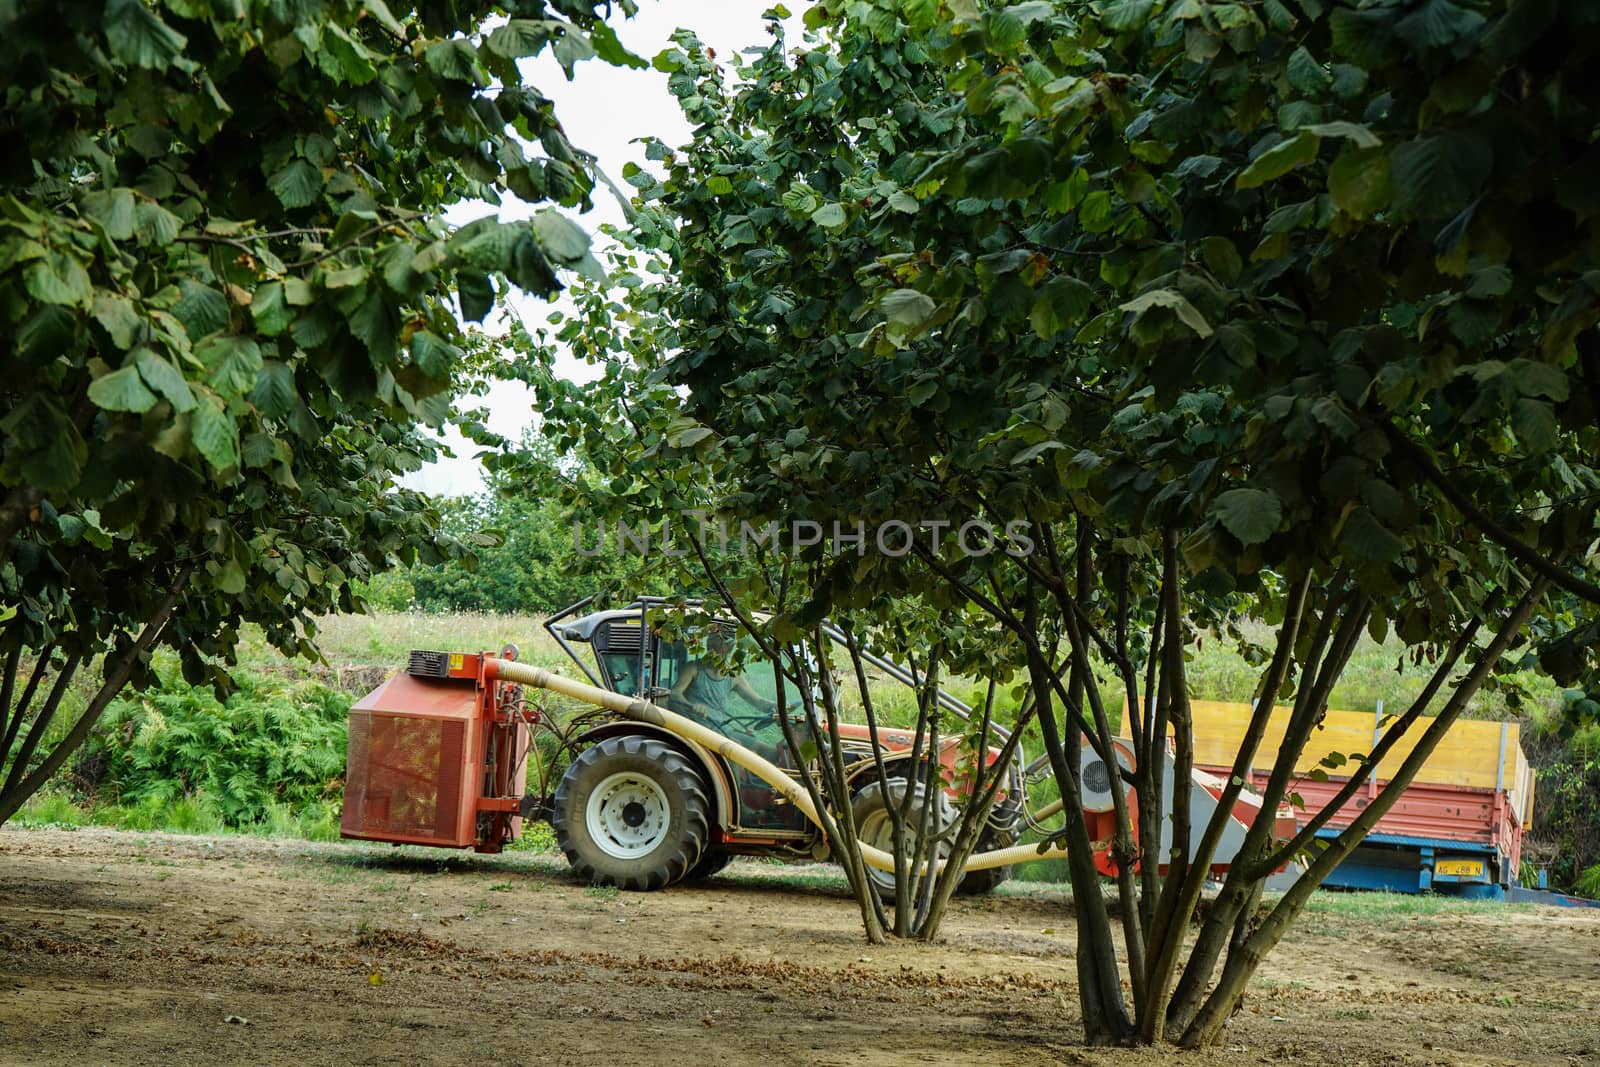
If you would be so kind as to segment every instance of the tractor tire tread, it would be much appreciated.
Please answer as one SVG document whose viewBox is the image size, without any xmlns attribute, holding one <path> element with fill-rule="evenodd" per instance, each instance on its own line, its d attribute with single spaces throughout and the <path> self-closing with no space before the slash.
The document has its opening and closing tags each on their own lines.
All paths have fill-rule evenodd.
<svg viewBox="0 0 1600 1067">
<path fill-rule="evenodd" d="M 552 824 L 558 843 L 577 877 L 596 885 L 610 885 L 629 891 L 653 891 L 684 879 L 700 860 L 710 831 L 709 803 L 701 776 L 681 753 L 658 739 L 634 735 L 625 735 L 604 740 L 578 755 L 562 778 L 553 798 Z M 630 768 L 651 777 L 667 792 L 675 826 L 671 837 L 646 856 L 627 861 L 605 854 L 590 840 L 584 814 L 590 790 L 609 774 Z"/>
</svg>

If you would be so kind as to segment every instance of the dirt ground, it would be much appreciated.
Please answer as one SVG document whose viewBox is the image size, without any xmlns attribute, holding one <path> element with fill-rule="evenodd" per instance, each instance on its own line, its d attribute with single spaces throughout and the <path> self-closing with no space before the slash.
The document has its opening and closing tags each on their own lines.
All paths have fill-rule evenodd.
<svg viewBox="0 0 1600 1067">
<path fill-rule="evenodd" d="M 1538 908 L 1424 908 L 1419 915 L 1340 908 L 1310 915 L 1271 959 L 1219 1048 L 1199 1053 L 1083 1049 L 1078 1043 L 1070 906 L 1056 893 L 1033 890 L 956 903 L 939 944 L 866 945 L 849 899 L 823 874 L 742 861 L 704 885 L 639 896 L 592 889 L 569 879 L 558 856 L 477 857 L 370 847 L 90 830 L 0 831 L 0 1064 L 411 1064 L 415 1063 L 708 1064 L 1219 1064 L 1291 1061 L 1337 1064 L 1600 1064 L 1600 913 Z"/>
</svg>

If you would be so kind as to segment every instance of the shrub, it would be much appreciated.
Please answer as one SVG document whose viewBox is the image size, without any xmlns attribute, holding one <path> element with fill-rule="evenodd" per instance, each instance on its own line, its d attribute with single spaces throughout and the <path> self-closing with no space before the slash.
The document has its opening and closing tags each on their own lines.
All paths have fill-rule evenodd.
<svg viewBox="0 0 1600 1067">
<path fill-rule="evenodd" d="M 180 682 L 118 702 L 108 715 L 96 750 L 87 762 L 99 763 L 98 799 L 113 801 L 125 810 L 118 821 L 144 828 L 165 828 L 198 832 L 265 822 L 325 827 L 340 795 L 346 744 L 346 718 L 351 699 L 318 683 L 240 672 L 240 689 L 225 703 L 218 702 L 209 689 L 191 688 Z"/>
</svg>

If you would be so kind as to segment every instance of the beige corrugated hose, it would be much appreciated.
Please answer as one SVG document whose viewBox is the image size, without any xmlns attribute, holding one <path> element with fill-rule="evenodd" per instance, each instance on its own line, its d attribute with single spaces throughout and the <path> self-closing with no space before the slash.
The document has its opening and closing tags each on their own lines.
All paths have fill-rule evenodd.
<svg viewBox="0 0 1600 1067">
<path fill-rule="evenodd" d="M 698 744 L 756 775 L 796 806 L 811 821 L 821 827 L 821 820 L 808 792 L 780 768 L 749 749 L 692 720 L 647 701 L 633 699 L 602 688 L 582 683 L 545 669 L 499 659 L 490 659 L 486 666 L 502 680 L 560 693 L 619 713 L 632 720 L 652 724 Z M 1041 853 L 1036 845 L 1023 845 L 971 855 L 964 869 L 971 871 L 988 869 L 1060 854 L 1067 850 L 1062 842 Z M 863 842 L 859 844 L 865 864 L 883 871 L 894 871 L 894 860 L 891 854 Z"/>
</svg>

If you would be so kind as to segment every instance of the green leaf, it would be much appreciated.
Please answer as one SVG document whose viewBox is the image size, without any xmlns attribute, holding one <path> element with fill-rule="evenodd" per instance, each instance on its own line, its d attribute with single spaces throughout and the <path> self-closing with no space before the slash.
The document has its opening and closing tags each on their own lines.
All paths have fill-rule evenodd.
<svg viewBox="0 0 1600 1067">
<path fill-rule="evenodd" d="M 1405 545 L 1394 533 L 1380 523 L 1367 507 L 1356 507 L 1345 523 L 1341 537 L 1344 547 L 1357 559 L 1378 564 L 1386 564 L 1398 559 Z"/>
<path fill-rule="evenodd" d="M 136 342 L 143 321 L 131 301 L 116 294 L 103 290 L 96 290 L 93 297 L 92 313 L 97 322 L 104 328 L 118 348 L 126 350 Z"/>
<path fill-rule="evenodd" d="M 1304 46 L 1299 46 L 1289 57 L 1286 68 L 1287 77 L 1291 86 L 1308 96 L 1320 96 L 1328 91 L 1332 84 L 1332 78 L 1322 65 Z"/>
<path fill-rule="evenodd" d="M 258 468 L 266 466 L 276 458 L 276 450 L 272 436 L 257 431 L 245 437 L 242 443 L 241 457 L 246 466 Z"/>
<path fill-rule="evenodd" d="M 427 69 L 440 79 L 477 84 L 479 75 L 475 50 L 467 40 L 459 38 L 438 42 L 428 47 L 423 55 Z"/>
<path fill-rule="evenodd" d="M 837 229 L 843 227 L 847 221 L 847 215 L 842 205 L 835 203 L 826 203 L 816 209 L 811 215 L 811 220 L 818 225 L 827 229 Z"/>
<path fill-rule="evenodd" d="M 1276 532 L 1282 519 L 1281 501 L 1275 494 L 1255 489 L 1241 488 L 1227 491 L 1217 497 L 1214 507 L 1215 514 L 1223 526 L 1245 546 L 1264 542 Z"/>
<path fill-rule="evenodd" d="M 0 241 L 0 271 L 7 271 L 17 264 L 45 256 L 48 251 L 43 245 L 34 240 L 22 238 L 7 238 Z"/>
<path fill-rule="evenodd" d="M 181 220 L 171 212 L 156 203 L 145 202 L 137 204 L 135 216 L 135 227 L 138 243 L 143 246 L 164 247 L 172 243 L 181 231 L 182 225 Z"/>
<path fill-rule="evenodd" d="M 142 347 L 134 353 L 134 363 L 144 381 L 171 403 L 175 411 L 180 413 L 192 410 L 196 403 L 192 392 L 182 373 L 169 362 L 151 349 Z"/>
<path fill-rule="evenodd" d="M 1236 188 L 1241 190 L 1257 187 L 1315 159 L 1320 147 L 1320 138 L 1310 132 L 1303 130 L 1288 140 L 1263 153 L 1241 172 L 1236 180 Z"/>
<path fill-rule="evenodd" d="M 406 34 L 405 29 L 394 16 L 384 0 L 363 0 L 363 6 L 385 30 L 398 39 L 404 40 Z"/>
<path fill-rule="evenodd" d="M 263 365 L 258 344 L 250 338 L 234 335 L 212 336 L 196 347 L 195 355 L 211 370 L 210 383 L 223 397 L 242 395 L 254 389 L 258 373 Z"/>
<path fill-rule="evenodd" d="M 469 321 L 482 321 L 492 309 L 494 304 L 494 293 L 489 277 L 485 274 L 468 271 L 458 271 L 455 276 L 462 316 Z"/>
<path fill-rule="evenodd" d="M 287 304 L 293 307 L 307 307 L 313 302 L 314 294 L 312 286 L 306 279 L 298 277 L 287 277 L 283 282 L 284 297 Z"/>
<path fill-rule="evenodd" d="M 1177 318 L 1203 339 L 1211 335 L 1213 330 L 1198 310 L 1176 289 L 1164 288 L 1144 293 L 1132 300 L 1120 305 L 1120 310 L 1131 313 L 1137 318 L 1154 308 L 1161 307 L 1173 311 Z"/>
<path fill-rule="evenodd" d="M 1359 148 L 1364 149 L 1378 147 L 1383 142 L 1365 125 L 1344 121 L 1328 122 L 1305 127 L 1306 131 L 1323 138 L 1342 138 L 1350 140 Z"/>
<path fill-rule="evenodd" d="M 1392 37 L 1396 14 L 1394 8 L 1373 8 L 1357 10 L 1340 6 L 1328 16 L 1334 50 L 1357 66 L 1372 70 L 1382 66 Z"/>
<path fill-rule="evenodd" d="M 112 240 L 130 240 L 135 233 L 135 202 L 133 190 L 126 188 L 116 188 L 88 193 L 84 196 L 80 206 L 82 213 L 100 224 Z"/>
<path fill-rule="evenodd" d="M 1390 158 L 1387 150 L 1377 149 L 1348 149 L 1337 158 L 1329 169 L 1328 188 L 1330 199 L 1339 210 L 1357 218 L 1369 218 L 1385 207 L 1390 200 Z"/>
<path fill-rule="evenodd" d="M 796 185 L 785 191 L 780 201 L 786 209 L 796 214 L 808 216 L 817 208 L 817 201 L 812 191 L 803 186 Z"/>
<path fill-rule="evenodd" d="M 374 54 L 336 23 L 330 21 L 326 24 L 323 39 L 323 50 L 333 63 L 332 69 L 323 64 L 329 75 L 350 85 L 364 85 L 377 78 L 377 70 L 373 63 Z"/>
<path fill-rule="evenodd" d="M 545 47 L 558 31 L 560 23 L 548 20 L 513 19 L 491 32 L 486 41 L 487 48 L 493 54 L 512 59 L 536 55 Z"/>
<path fill-rule="evenodd" d="M 191 416 L 190 433 L 192 442 L 203 457 L 218 471 L 225 471 L 238 466 L 238 431 L 233 419 L 215 396 L 204 394 Z"/>
<path fill-rule="evenodd" d="M 266 336 L 277 336 L 293 321 L 295 313 L 286 301 L 284 287 L 281 283 L 274 281 L 259 286 L 253 294 L 249 310 L 259 332 Z"/>
<path fill-rule="evenodd" d="M 544 210 L 537 213 L 529 220 L 541 248 L 548 257 L 564 266 L 571 266 L 589 252 L 590 238 L 586 231 L 559 212 L 552 210 Z"/>
<path fill-rule="evenodd" d="M 1368 72 L 1360 67 L 1343 63 L 1337 63 L 1332 65 L 1332 93 L 1340 99 L 1352 99 L 1365 89 L 1368 81 Z"/>
<path fill-rule="evenodd" d="M 614 29 L 607 22 L 596 20 L 590 28 L 589 37 L 596 56 L 602 61 L 610 65 L 635 69 L 648 69 L 650 64 L 641 57 L 629 51 L 623 46 Z"/>
<path fill-rule="evenodd" d="M 915 196 L 902 190 L 895 190 L 887 199 L 886 204 L 890 209 L 907 214 L 915 214 L 921 209 L 921 205 Z"/>
<path fill-rule="evenodd" d="M 1101 8 L 1100 22 L 1105 29 L 1114 33 L 1126 32 L 1142 28 L 1148 21 L 1154 6 L 1154 0 L 1112 0 Z"/>
<path fill-rule="evenodd" d="M 573 68 L 577 62 L 593 58 L 596 54 L 596 50 L 588 38 L 574 27 L 567 25 L 562 33 L 556 40 L 553 50 L 553 54 L 569 79 L 573 77 Z"/>
<path fill-rule="evenodd" d="M 216 586 L 219 592 L 229 596 L 236 596 L 244 592 L 247 583 L 245 573 L 236 562 L 230 559 L 225 562 L 218 570 L 216 577 Z"/>
<path fill-rule="evenodd" d="M 271 175 L 268 180 L 268 186 L 285 208 L 294 209 L 308 206 L 315 203 L 323 187 L 322 175 L 318 168 L 305 159 L 295 159 Z"/>
<path fill-rule="evenodd" d="M 1218 236 L 1204 239 L 1200 244 L 1202 257 L 1208 269 L 1220 280 L 1229 284 L 1236 282 L 1242 273 L 1243 267 L 1242 259 L 1235 244 L 1227 238 Z"/>
<path fill-rule="evenodd" d="M 429 331 L 419 330 L 412 335 L 409 349 L 413 363 L 430 379 L 443 380 L 461 357 L 461 351 Z"/>
<path fill-rule="evenodd" d="M 1014 466 L 1019 466 L 1030 462 L 1048 451 L 1064 449 L 1066 446 L 1061 442 L 1050 438 L 1036 443 L 1020 451 L 1010 459 L 1010 463 Z"/>
<path fill-rule="evenodd" d="M 396 350 L 396 329 L 387 303 L 383 298 L 381 290 L 374 289 L 369 292 L 366 300 L 351 313 L 348 320 L 351 332 L 366 345 L 374 367 L 393 362 Z"/>
<path fill-rule="evenodd" d="M 937 309 L 936 302 L 920 291 L 908 288 L 892 290 L 884 295 L 879 303 L 888 321 L 908 327 L 920 326 L 933 316 Z"/>
<path fill-rule="evenodd" d="M 280 418 L 290 413 L 295 407 L 299 399 L 293 369 L 284 363 L 273 361 L 265 361 L 248 399 L 268 418 Z"/>
<path fill-rule="evenodd" d="M 1397 145 L 1393 150 L 1390 171 L 1395 207 L 1414 218 L 1427 219 L 1448 217 L 1457 214 L 1479 193 L 1493 166 L 1493 154 L 1488 144 L 1479 137 L 1457 131 L 1447 131 Z"/>
<path fill-rule="evenodd" d="M 1287 32 L 1293 29 L 1298 20 L 1290 10 L 1279 0 L 1264 0 L 1263 7 L 1268 22 L 1273 28 L 1282 32 Z"/>
<path fill-rule="evenodd" d="M 89 399 L 104 410 L 141 413 L 153 407 L 157 400 L 156 395 L 148 389 L 140 378 L 138 371 L 133 365 L 128 365 L 94 380 L 87 389 Z"/>
<path fill-rule="evenodd" d="M 1481 14 L 1447 0 L 1428 0 L 1421 7 L 1398 21 L 1395 27 L 1396 32 L 1413 49 L 1419 51 L 1451 44 L 1462 38 L 1472 36 L 1484 25 L 1485 19 Z"/>
<path fill-rule="evenodd" d="M 184 279 L 181 285 L 182 296 L 171 310 L 183 325 L 191 340 L 197 340 L 225 329 L 229 326 L 229 308 L 226 298 L 216 290 L 189 279 Z"/>
<path fill-rule="evenodd" d="M 667 435 L 667 441 L 670 447 L 685 449 L 690 448 L 712 436 L 714 432 L 711 428 L 696 424 L 672 432 Z"/>
<path fill-rule="evenodd" d="M 1542 396 L 1557 402 L 1564 402 L 1569 398 L 1570 385 L 1567 373 L 1557 366 L 1524 358 L 1517 358 L 1510 363 L 1509 371 L 1519 393 L 1527 397 Z"/>
<path fill-rule="evenodd" d="M 180 55 L 186 43 L 186 38 L 169 27 L 140 0 L 107 0 L 104 10 L 103 25 L 112 55 L 124 63 L 146 69 L 157 70 L 164 69 Z"/>
<path fill-rule="evenodd" d="M 1489 299 L 1506 295 L 1511 290 L 1513 279 L 1511 271 L 1503 266 L 1492 266 L 1476 272 L 1471 276 L 1465 292 L 1466 296 L 1477 299 Z"/>
<path fill-rule="evenodd" d="M 323 286 L 330 290 L 346 289 L 360 286 L 365 283 L 370 273 L 367 264 L 358 264 L 353 266 L 327 270 L 322 279 Z"/>
<path fill-rule="evenodd" d="M 1086 316 L 1091 306 L 1092 290 L 1088 284 L 1074 277 L 1063 275 L 1053 278 L 1041 288 L 1030 313 L 1030 325 L 1039 336 L 1047 340 L 1062 330 L 1069 328 Z"/>
<path fill-rule="evenodd" d="M 757 235 L 752 222 L 747 216 L 740 216 L 727 220 L 730 224 L 724 231 L 719 245 L 724 248 L 729 248 L 756 243 Z"/>
<path fill-rule="evenodd" d="M 35 300 L 49 304 L 75 306 L 89 304 L 93 292 L 89 275 L 82 265 L 72 256 L 64 253 L 50 252 L 45 257 L 29 261 L 23 272 L 23 280 L 27 291 Z"/>
</svg>

